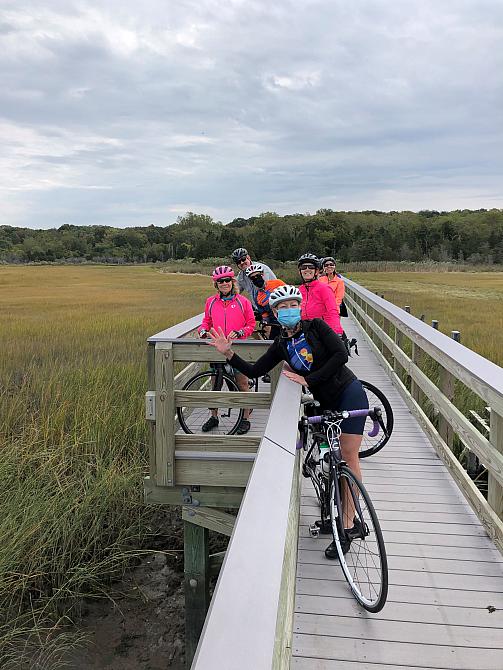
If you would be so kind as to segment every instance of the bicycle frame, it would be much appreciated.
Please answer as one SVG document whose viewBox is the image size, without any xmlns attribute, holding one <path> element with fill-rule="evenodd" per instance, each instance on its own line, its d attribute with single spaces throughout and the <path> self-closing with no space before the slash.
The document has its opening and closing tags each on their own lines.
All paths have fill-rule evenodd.
<svg viewBox="0 0 503 670">
<path fill-rule="evenodd" d="M 310 476 L 321 507 L 321 524 L 316 531 L 316 523 L 309 527 L 310 533 L 314 538 L 320 533 L 319 527 L 324 528 L 329 514 L 329 507 L 331 503 L 330 486 L 333 481 L 336 498 L 336 508 L 334 512 L 340 526 L 339 530 L 342 534 L 344 530 L 343 508 L 340 487 L 340 469 L 347 464 L 343 459 L 340 447 L 341 423 L 346 418 L 361 416 L 370 416 L 374 423 L 372 430 L 368 434 L 374 437 L 378 432 L 380 427 L 381 419 L 379 407 L 372 410 L 368 409 L 337 412 L 326 412 L 324 416 L 302 417 L 299 423 L 299 428 L 307 440 L 307 431 L 311 430 L 313 437 L 313 442 L 304 459 L 303 470 L 304 476 Z M 329 447 L 329 452 L 323 457 L 328 459 L 328 473 L 324 473 L 322 464 L 318 462 L 313 465 L 312 460 L 312 453 L 320 438 L 325 439 Z M 362 515 L 358 500 L 351 491 L 355 511 L 362 522 Z M 322 433 L 316 433 L 312 428 L 319 424 L 322 428 Z M 318 464 L 320 471 L 315 470 Z"/>
</svg>

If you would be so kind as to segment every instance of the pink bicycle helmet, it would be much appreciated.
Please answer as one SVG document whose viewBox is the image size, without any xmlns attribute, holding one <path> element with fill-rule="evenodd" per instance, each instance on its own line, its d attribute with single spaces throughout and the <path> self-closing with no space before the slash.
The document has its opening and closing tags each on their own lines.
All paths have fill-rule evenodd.
<svg viewBox="0 0 503 670">
<path fill-rule="evenodd" d="M 226 265 L 222 265 L 215 268 L 212 274 L 212 279 L 215 281 L 222 278 L 234 278 L 234 272 L 232 268 Z"/>
</svg>

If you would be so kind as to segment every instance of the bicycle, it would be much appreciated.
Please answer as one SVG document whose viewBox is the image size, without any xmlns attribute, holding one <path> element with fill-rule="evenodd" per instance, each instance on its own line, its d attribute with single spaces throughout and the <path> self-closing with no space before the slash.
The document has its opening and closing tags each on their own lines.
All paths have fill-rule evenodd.
<svg viewBox="0 0 503 670">
<path fill-rule="evenodd" d="M 388 589 L 388 569 L 386 552 L 381 529 L 375 510 L 367 490 L 343 460 L 340 447 L 341 422 L 347 418 L 362 416 L 370 417 L 374 423 L 371 433 L 378 433 L 380 426 L 379 418 L 380 408 L 336 412 L 328 411 L 316 416 L 303 416 L 299 422 L 300 439 L 297 447 L 306 450 L 302 471 L 304 477 L 310 477 L 321 508 L 321 520 L 309 526 L 310 535 L 317 538 L 321 534 L 330 533 L 333 537 L 341 568 L 355 598 L 368 612 L 377 613 L 385 606 Z M 316 432 L 313 426 L 319 426 L 322 431 Z M 348 523 L 353 526 L 347 530 Z"/>
<path fill-rule="evenodd" d="M 388 400 L 382 391 L 370 383 L 363 380 L 360 380 L 365 391 L 369 402 L 369 407 L 380 406 L 381 412 L 380 425 L 382 432 L 380 436 L 375 439 L 369 439 L 369 431 L 365 430 L 359 453 L 360 458 L 365 458 L 373 455 L 379 452 L 385 445 L 388 441 L 392 433 L 394 424 L 394 418 L 392 409 Z M 358 354 L 357 339 L 353 337 L 350 341 L 344 332 L 342 338 L 349 357 L 352 357 L 352 348 L 357 356 Z"/>
<path fill-rule="evenodd" d="M 211 363 L 210 369 L 196 374 L 187 381 L 182 390 L 193 391 L 201 391 L 205 390 L 220 391 L 225 390 L 239 392 L 232 368 L 228 363 Z M 208 418 L 208 410 L 204 408 L 196 408 L 180 406 L 176 408 L 178 420 L 183 431 L 189 434 L 202 432 L 202 425 Z M 214 435 L 235 434 L 244 415 L 244 408 L 230 406 L 225 408 L 218 408 L 219 425 L 210 432 Z M 258 391 L 258 379 L 249 379 L 249 390 Z"/>
</svg>

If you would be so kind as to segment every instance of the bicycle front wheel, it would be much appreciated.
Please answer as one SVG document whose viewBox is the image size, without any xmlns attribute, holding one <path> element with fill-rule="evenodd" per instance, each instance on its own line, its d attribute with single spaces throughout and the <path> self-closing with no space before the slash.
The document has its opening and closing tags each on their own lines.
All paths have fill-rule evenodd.
<svg viewBox="0 0 503 670">
<path fill-rule="evenodd" d="M 346 579 L 356 600 L 368 611 L 374 613 L 378 612 L 383 608 L 387 598 L 388 588 L 388 571 L 387 558 L 381 528 L 372 502 L 366 489 L 347 466 L 342 466 L 339 473 L 338 487 L 331 478 L 330 489 L 330 516 L 334 538 L 340 563 Z M 343 525 L 350 525 L 354 524 L 349 533 L 351 541 L 349 549 L 343 545 L 347 541 L 348 533 Z M 349 524 L 343 524 L 349 513 L 352 518 Z M 347 549 L 344 555 L 343 548 Z"/>
<path fill-rule="evenodd" d="M 381 429 L 375 438 L 368 435 L 373 426 L 373 421 L 369 418 L 367 418 L 359 453 L 359 458 L 364 458 L 375 454 L 383 448 L 388 441 L 393 431 L 394 420 L 392 408 L 387 398 L 381 390 L 368 382 L 360 380 L 368 399 L 370 410 L 377 406 L 381 409 L 384 431 Z"/>
<path fill-rule="evenodd" d="M 210 390 L 219 391 L 235 391 L 239 390 L 234 380 L 229 375 L 209 370 L 200 373 L 191 378 L 184 386 L 182 390 L 193 391 L 206 391 Z M 209 410 L 205 408 L 199 408 L 178 406 L 177 414 L 180 426 L 185 433 L 202 433 L 203 426 L 210 416 Z M 218 425 L 207 433 L 213 435 L 234 434 L 238 427 L 244 414 L 244 409 L 235 407 L 218 408 Z"/>
</svg>

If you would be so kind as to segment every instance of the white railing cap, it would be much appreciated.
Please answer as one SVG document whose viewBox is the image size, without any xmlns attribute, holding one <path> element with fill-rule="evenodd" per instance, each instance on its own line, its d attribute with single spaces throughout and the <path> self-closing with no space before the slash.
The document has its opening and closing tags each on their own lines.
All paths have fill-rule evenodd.
<svg viewBox="0 0 503 670">
<path fill-rule="evenodd" d="M 176 324 L 148 338 L 147 341 L 152 343 L 159 342 L 168 341 L 181 338 L 200 326 L 205 313 L 200 313 L 182 322 Z"/>
<path fill-rule="evenodd" d="M 260 445 L 231 538 L 192 666 L 192 670 L 270 670 L 274 652 L 275 638 L 289 509 L 296 454 L 297 421 L 299 412 L 301 387 L 281 375 L 271 408 L 271 417 Z M 281 416 L 281 424 L 274 420 L 275 415 Z"/>
</svg>

